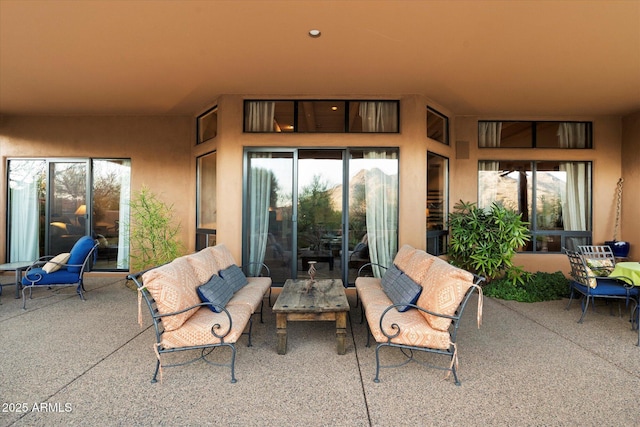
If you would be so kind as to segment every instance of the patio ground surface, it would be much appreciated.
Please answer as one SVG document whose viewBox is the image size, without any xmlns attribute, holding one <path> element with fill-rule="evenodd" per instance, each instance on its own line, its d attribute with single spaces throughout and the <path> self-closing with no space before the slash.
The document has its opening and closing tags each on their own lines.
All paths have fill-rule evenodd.
<svg viewBox="0 0 640 427">
<path fill-rule="evenodd" d="M 87 302 L 81 302 L 72 288 L 35 291 L 24 312 L 20 300 L 14 299 L 14 286 L 5 286 L 0 301 L 0 426 L 101 425 L 353 426 L 492 425 L 533 426 L 639 426 L 640 356 L 637 331 L 632 331 L 627 316 L 602 305 L 588 313 L 583 324 L 576 323 L 580 315 L 579 302 L 566 311 L 567 300 L 529 304 L 485 298 L 483 324 L 479 330 L 476 325 L 476 305 L 474 299 L 464 316 L 458 339 L 461 387 L 444 378 L 444 372 L 412 363 L 397 369 L 382 370 L 381 383 L 374 383 L 375 347 L 366 348 L 366 327 L 361 323 L 353 289 L 348 291 L 351 306 L 346 355 L 336 355 L 334 325 L 327 322 L 290 322 L 287 354 L 277 355 L 275 317 L 267 306 L 263 324 L 254 316 L 252 347 L 246 347 L 246 336 L 237 345 L 236 375 L 239 382 L 231 385 L 229 369 L 198 362 L 185 366 L 165 369 L 163 383 L 150 384 L 155 364 L 154 335 L 148 311 L 144 306 L 144 327 L 137 325 L 137 297 L 120 276 L 86 278 Z M 386 349 L 382 355 L 388 364 L 402 359 L 397 351 Z M 433 356 L 426 359 L 446 365 L 446 358 Z M 2 276 L 3 284 L 12 276 Z"/>
</svg>

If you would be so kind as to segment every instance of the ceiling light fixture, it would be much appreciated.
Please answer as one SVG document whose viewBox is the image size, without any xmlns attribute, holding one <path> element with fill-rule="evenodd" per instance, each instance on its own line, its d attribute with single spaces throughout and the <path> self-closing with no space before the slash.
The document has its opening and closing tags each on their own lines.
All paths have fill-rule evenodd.
<svg viewBox="0 0 640 427">
<path fill-rule="evenodd" d="M 336 106 L 331 106 L 331 110 L 333 111 L 337 111 L 338 109 L 338 107 Z"/>
<path fill-rule="evenodd" d="M 321 33 L 320 30 L 316 29 L 310 29 L 308 35 L 313 38 L 317 38 L 320 37 Z"/>
</svg>

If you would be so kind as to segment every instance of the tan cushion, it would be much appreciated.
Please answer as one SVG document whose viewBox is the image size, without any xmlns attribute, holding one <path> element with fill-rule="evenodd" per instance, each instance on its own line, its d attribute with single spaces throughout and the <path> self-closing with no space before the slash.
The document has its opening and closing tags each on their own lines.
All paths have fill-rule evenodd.
<svg viewBox="0 0 640 427">
<path fill-rule="evenodd" d="M 196 289 L 200 284 L 186 257 L 181 257 L 169 263 L 146 272 L 143 276 L 143 281 L 144 285 L 156 302 L 158 310 L 161 314 L 165 314 L 182 310 L 200 303 L 201 302 L 197 294 Z M 161 318 L 165 331 L 171 331 L 181 327 L 183 323 L 197 311 L 197 307 L 178 315 Z"/>
<path fill-rule="evenodd" d="M 243 287 L 239 290 L 234 293 L 232 299 L 226 304 L 229 306 L 240 304 L 244 304 L 248 306 L 253 314 L 257 310 L 264 298 L 265 292 L 261 287 L 255 285 L 248 284 Z"/>
<path fill-rule="evenodd" d="M 45 272 L 50 273 L 57 271 L 61 268 L 61 264 L 66 264 L 70 257 L 70 253 L 62 253 L 57 255 L 46 263 L 42 268 Z"/>
<path fill-rule="evenodd" d="M 358 297 L 360 298 L 361 302 L 366 309 L 369 305 L 374 304 L 389 306 L 393 304 L 383 289 L 370 288 L 366 289 L 362 289 L 358 290 Z"/>
<path fill-rule="evenodd" d="M 372 277 L 358 277 L 355 282 L 356 289 L 360 292 L 361 290 L 372 289 L 382 289 L 381 283 L 381 279 Z"/>
<path fill-rule="evenodd" d="M 449 348 L 451 343 L 449 333 L 433 329 L 424 317 L 420 315 L 419 310 L 410 310 L 403 313 L 393 309 L 386 313 L 383 322 L 383 327 L 388 335 L 393 335 L 398 332 L 389 325 L 396 323 L 399 327 L 399 335 L 390 340 L 392 343 L 423 347 L 439 349 L 445 350 Z M 380 328 L 380 317 L 388 305 L 384 304 L 372 304 L 366 306 L 366 317 L 372 335 L 377 342 L 387 342 L 388 338 L 383 334 Z"/>
<path fill-rule="evenodd" d="M 415 282 L 424 287 L 424 283 L 429 273 L 429 270 L 431 266 L 437 258 L 421 250 L 416 250 L 409 259 L 404 269 L 397 267 L 401 270 Z"/>
<path fill-rule="evenodd" d="M 227 268 L 232 265 L 236 264 L 232 254 L 224 244 L 218 244 L 212 248 L 214 256 L 217 266 L 219 270 L 223 270 Z"/>
<path fill-rule="evenodd" d="M 406 269 L 412 256 L 412 255 L 418 250 L 409 245 L 403 245 L 399 250 L 396 255 L 393 262 L 399 269 L 406 273 Z"/>
<path fill-rule="evenodd" d="M 429 274 L 425 278 L 423 286 L 423 290 L 417 302 L 417 306 L 436 313 L 449 315 L 453 315 L 458 307 L 468 289 L 473 285 L 473 275 L 466 271 L 453 266 L 440 259 L 435 259 L 429 270 Z M 432 328 L 442 331 L 447 331 L 451 323 L 451 319 L 443 318 L 432 315 L 419 311 L 427 320 Z"/>
<path fill-rule="evenodd" d="M 192 268 L 200 284 L 206 283 L 214 274 L 218 274 L 218 270 L 214 253 L 212 247 L 207 247 L 193 254 L 187 256 L 187 260 Z"/>
<path fill-rule="evenodd" d="M 211 331 L 212 325 L 219 324 L 221 328 L 217 329 L 219 334 L 223 334 L 229 329 L 229 322 L 228 317 L 225 312 L 217 313 L 210 310 L 206 307 L 202 307 L 192 316 L 178 329 L 164 333 L 162 336 L 162 346 L 165 348 L 172 348 L 219 343 L 220 339 L 214 336 Z M 251 310 L 245 305 L 235 305 L 226 307 L 232 318 L 232 327 L 230 333 L 224 337 L 224 342 L 231 343 L 235 343 L 243 332 L 251 316 Z"/>
</svg>

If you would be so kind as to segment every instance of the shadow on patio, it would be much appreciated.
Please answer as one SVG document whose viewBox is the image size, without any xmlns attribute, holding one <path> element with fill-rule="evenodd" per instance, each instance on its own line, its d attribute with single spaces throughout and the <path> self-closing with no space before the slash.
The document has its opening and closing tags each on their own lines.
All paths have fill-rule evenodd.
<svg viewBox="0 0 640 427">
<path fill-rule="evenodd" d="M 50 290 L 38 289 L 24 312 L 20 301 L 13 298 L 14 287 L 6 287 L 0 300 L 0 341 L 3 349 L 0 364 L 0 425 L 198 425 L 209 424 L 249 426 L 302 425 L 316 426 L 463 425 L 638 425 L 640 416 L 634 408 L 635 396 L 640 387 L 640 348 L 636 347 L 637 333 L 631 330 L 627 317 L 610 316 L 607 308 L 589 312 L 583 325 L 576 323 L 580 315 L 579 303 L 565 311 L 567 300 L 530 304 L 485 299 L 483 326 L 476 329 L 474 302 L 469 305 L 458 336 L 461 387 L 454 386 L 452 379 L 444 380 L 444 373 L 413 363 L 398 369 L 383 370 L 379 385 L 372 381 L 375 371 L 375 347 L 366 348 L 366 327 L 360 323 L 360 308 L 351 308 L 346 354 L 341 356 L 335 352 L 335 329 L 333 323 L 290 322 L 287 355 L 275 354 L 275 317 L 267 306 L 264 325 L 254 316 L 253 347 L 246 347 L 246 337 L 239 339 L 236 366 L 237 384 L 230 384 L 229 370 L 198 362 L 182 367 L 164 369 L 164 383 L 150 384 L 155 362 L 152 324 L 144 306 L 144 328 L 137 326 L 137 294 L 126 287 L 124 278 L 87 277 L 87 301 L 82 303 L 71 288 L 58 289 L 55 297 Z M 397 353 L 386 348 L 384 361 L 401 360 Z M 447 363 L 443 357 L 429 356 L 437 363 Z M 355 297 L 351 289 L 349 300 L 355 306 Z"/>
</svg>

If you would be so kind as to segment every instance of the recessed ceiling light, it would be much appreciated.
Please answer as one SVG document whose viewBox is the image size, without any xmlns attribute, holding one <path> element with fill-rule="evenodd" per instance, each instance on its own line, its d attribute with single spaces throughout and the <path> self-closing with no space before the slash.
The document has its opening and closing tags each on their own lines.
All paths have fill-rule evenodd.
<svg viewBox="0 0 640 427">
<path fill-rule="evenodd" d="M 309 36 L 313 38 L 317 38 L 320 37 L 321 33 L 320 30 L 316 29 L 312 29 L 310 30 L 309 31 Z"/>
<path fill-rule="evenodd" d="M 337 111 L 338 109 L 338 107 L 336 106 L 331 106 L 331 110 L 333 111 Z"/>
</svg>

